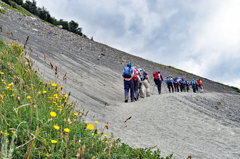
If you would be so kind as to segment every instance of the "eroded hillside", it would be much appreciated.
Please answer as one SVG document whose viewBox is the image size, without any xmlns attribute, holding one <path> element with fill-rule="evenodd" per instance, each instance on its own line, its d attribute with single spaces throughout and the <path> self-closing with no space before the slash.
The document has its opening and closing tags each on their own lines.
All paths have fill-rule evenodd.
<svg viewBox="0 0 240 159">
<path fill-rule="evenodd" d="M 157 95 L 156 90 L 152 96 L 133 103 L 124 103 L 123 86 L 121 75 L 123 67 L 130 61 L 134 65 L 139 66 L 151 74 L 153 71 L 160 70 L 164 77 L 168 75 L 181 76 L 187 79 L 195 79 L 200 77 L 184 72 L 175 70 L 129 54 L 79 36 L 49 24 L 43 22 L 36 18 L 29 17 L 13 11 L 6 9 L 7 14 L 0 14 L 0 26 L 2 26 L 1 36 L 8 41 L 20 41 L 23 46 L 28 36 L 29 36 L 27 47 L 34 62 L 34 69 L 38 70 L 38 75 L 46 79 L 55 81 L 54 70 L 51 69 L 50 62 L 57 68 L 58 76 L 57 81 L 63 85 L 67 94 L 71 90 L 71 97 L 75 100 L 79 100 L 79 107 L 90 111 L 86 119 L 89 123 L 98 120 L 101 129 L 107 121 L 109 124 L 109 130 L 104 130 L 108 133 L 113 132 L 125 142 L 135 147 L 149 147 L 157 145 L 163 154 L 167 155 L 173 152 L 176 158 L 186 158 L 190 155 L 194 158 L 240 158 L 240 129 L 239 125 L 240 119 L 240 98 L 239 94 L 231 88 L 201 77 L 204 85 L 204 93 L 195 93 L 189 92 L 169 94 L 164 84 L 162 95 Z M 122 124 L 129 116 L 133 116 L 127 123 L 127 127 L 117 133 Z M 62 81 L 65 74 L 67 78 L 66 84 Z M 150 89 L 152 94 L 153 84 L 152 79 Z M 44 54 L 47 56 L 44 61 Z"/>
</svg>

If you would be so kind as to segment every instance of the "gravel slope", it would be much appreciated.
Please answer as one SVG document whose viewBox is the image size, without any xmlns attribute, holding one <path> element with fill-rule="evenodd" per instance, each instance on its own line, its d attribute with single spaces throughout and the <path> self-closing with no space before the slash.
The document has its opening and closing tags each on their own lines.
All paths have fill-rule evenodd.
<svg viewBox="0 0 240 159">
<path fill-rule="evenodd" d="M 129 60 L 135 65 L 140 66 L 150 73 L 156 70 L 160 70 L 165 78 L 169 74 L 176 76 L 182 76 L 187 79 L 198 78 L 197 76 L 182 72 L 176 71 L 129 54 L 120 51 L 107 46 L 81 37 L 51 25 L 42 22 L 37 19 L 23 16 L 23 15 L 6 9 L 8 14 L 0 14 L 0 25 L 4 26 L 1 35 L 5 40 L 21 41 L 23 45 L 28 35 L 30 38 L 27 46 L 34 50 L 30 55 L 34 62 L 35 69 L 39 69 L 38 75 L 49 80 L 55 80 L 54 76 L 54 72 L 50 67 L 50 62 L 57 66 L 59 77 L 57 81 L 64 85 L 67 93 L 71 91 L 72 99 L 80 101 L 79 108 L 89 110 L 89 114 L 86 119 L 89 122 L 99 121 L 98 127 L 102 128 L 105 123 L 109 122 L 109 129 L 106 133 L 114 132 L 116 138 L 120 137 L 122 141 L 135 147 L 151 147 L 157 145 L 163 155 L 168 155 L 173 152 L 175 158 L 186 158 L 190 155 L 194 158 L 240 158 L 240 128 L 239 124 L 240 120 L 240 95 L 232 89 L 210 80 L 202 78 L 204 85 L 205 93 L 194 93 L 190 92 L 167 94 L 166 85 L 163 85 L 163 94 L 157 95 L 156 89 L 153 96 L 131 103 L 123 103 L 123 82 L 121 78 L 121 71 Z M 117 133 L 122 124 L 129 116 L 133 117 L 127 122 L 127 126 Z M 67 85 L 63 84 L 62 77 L 67 71 Z M 7 31 L 12 32 L 14 37 L 7 34 Z M 46 62 L 43 60 L 44 54 L 47 56 Z M 151 81 L 151 94 L 153 87 L 153 81 Z M 106 101 L 108 104 L 104 107 Z"/>
</svg>

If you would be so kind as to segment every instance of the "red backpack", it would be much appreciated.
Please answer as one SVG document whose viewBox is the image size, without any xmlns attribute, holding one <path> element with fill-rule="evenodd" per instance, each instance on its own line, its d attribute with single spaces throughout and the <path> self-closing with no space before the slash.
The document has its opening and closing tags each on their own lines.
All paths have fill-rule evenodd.
<svg viewBox="0 0 240 159">
<path fill-rule="evenodd" d="M 134 68 L 134 72 L 133 77 L 132 77 L 134 82 L 135 82 L 139 81 L 138 74 L 138 73 Z"/>
<path fill-rule="evenodd" d="M 159 77 L 157 72 L 154 72 L 153 75 L 154 79 L 158 79 Z"/>
</svg>

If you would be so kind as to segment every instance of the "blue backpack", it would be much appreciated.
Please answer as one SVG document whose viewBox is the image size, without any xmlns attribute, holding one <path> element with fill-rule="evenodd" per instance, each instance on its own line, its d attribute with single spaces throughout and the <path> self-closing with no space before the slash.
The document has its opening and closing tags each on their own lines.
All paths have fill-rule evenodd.
<svg viewBox="0 0 240 159">
<path fill-rule="evenodd" d="M 131 76 L 131 69 L 129 67 L 125 67 L 123 72 L 123 76 L 126 78 L 130 78 Z"/>
</svg>

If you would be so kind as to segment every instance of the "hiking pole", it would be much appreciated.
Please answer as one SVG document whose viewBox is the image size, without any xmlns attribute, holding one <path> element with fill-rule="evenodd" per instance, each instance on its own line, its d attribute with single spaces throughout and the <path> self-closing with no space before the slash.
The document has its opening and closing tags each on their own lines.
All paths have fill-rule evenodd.
<svg viewBox="0 0 240 159">
<path fill-rule="evenodd" d="M 154 89 L 156 85 L 154 85 L 153 87 L 152 96 L 154 92 Z"/>
</svg>

